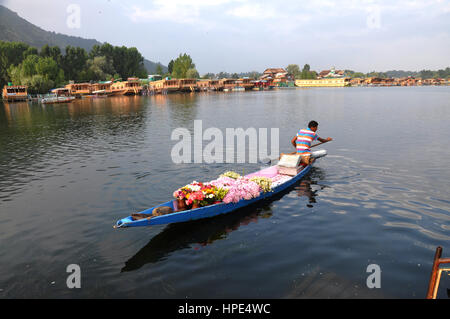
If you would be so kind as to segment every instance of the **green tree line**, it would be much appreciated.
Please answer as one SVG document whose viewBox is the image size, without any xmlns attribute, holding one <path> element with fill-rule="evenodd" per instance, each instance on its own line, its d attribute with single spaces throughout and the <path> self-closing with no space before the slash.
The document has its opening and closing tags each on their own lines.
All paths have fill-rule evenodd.
<svg viewBox="0 0 450 319">
<path fill-rule="evenodd" d="M 30 93 L 45 93 L 55 87 L 63 86 L 70 81 L 81 82 L 100 81 L 121 78 L 125 79 L 129 77 L 147 77 L 147 72 L 144 66 L 144 58 L 136 48 L 118 47 L 107 43 L 100 45 L 94 45 L 90 53 L 79 47 L 66 46 L 64 54 L 59 47 L 45 45 L 39 50 L 22 42 L 10 42 L 0 41 L 0 83 L 1 87 L 10 82 L 16 85 L 28 85 Z"/>
<path fill-rule="evenodd" d="M 374 71 L 367 73 L 357 72 L 350 70 L 345 70 L 346 76 L 354 78 L 365 78 L 369 77 L 388 78 L 398 78 L 411 76 L 417 78 L 428 79 L 435 78 L 439 78 L 450 79 L 450 67 L 448 67 L 444 69 L 434 70 L 409 71 L 398 70 L 394 70 L 383 72 L 378 72 Z"/>
</svg>

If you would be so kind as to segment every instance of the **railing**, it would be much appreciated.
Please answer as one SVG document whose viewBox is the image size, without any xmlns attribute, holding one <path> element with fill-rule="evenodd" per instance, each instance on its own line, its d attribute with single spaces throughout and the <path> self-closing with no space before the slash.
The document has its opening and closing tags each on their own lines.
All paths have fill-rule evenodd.
<svg viewBox="0 0 450 319">
<path fill-rule="evenodd" d="M 440 268 L 440 265 L 445 264 L 450 264 L 450 258 L 441 258 L 442 254 L 442 247 L 438 245 L 435 255 L 430 279 L 429 286 L 426 299 L 436 299 L 436 296 L 438 291 L 441 275 L 443 271 L 445 271 L 449 272 L 450 268 Z"/>
</svg>

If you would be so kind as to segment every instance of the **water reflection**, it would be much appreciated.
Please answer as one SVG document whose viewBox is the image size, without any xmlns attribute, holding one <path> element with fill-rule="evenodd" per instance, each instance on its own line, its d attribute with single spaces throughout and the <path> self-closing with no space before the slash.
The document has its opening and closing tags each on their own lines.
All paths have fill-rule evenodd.
<svg viewBox="0 0 450 319">
<path fill-rule="evenodd" d="M 145 100 L 141 97 L 123 97 L 78 99 L 70 103 L 46 105 L 28 102 L 9 104 L 0 103 L 0 190 L 4 187 L 14 187 L 18 191 L 31 180 L 44 179 L 50 176 L 63 175 L 68 172 L 62 170 L 64 165 L 71 165 L 73 157 L 79 163 L 114 149 L 127 149 L 144 140 L 146 120 L 149 113 L 145 111 Z M 10 198 L 5 195 L 4 200 Z"/>
<path fill-rule="evenodd" d="M 313 167 L 309 175 L 303 178 L 295 188 L 297 193 L 298 197 L 304 196 L 308 198 L 309 202 L 306 206 L 312 208 L 316 201 L 317 194 L 319 190 L 313 190 L 312 185 L 316 185 L 320 187 L 320 191 L 327 187 L 326 185 L 321 185 L 316 181 L 325 180 L 325 172 L 321 169 L 317 167 Z"/>
<path fill-rule="evenodd" d="M 144 247 L 135 255 L 127 261 L 121 271 L 124 272 L 136 270 L 149 263 L 155 263 L 164 259 L 173 252 L 190 247 L 193 244 L 199 244 L 205 246 L 213 243 L 218 240 L 224 239 L 232 232 L 236 230 L 240 227 L 256 221 L 260 218 L 269 218 L 273 215 L 270 207 L 258 208 L 253 207 L 240 210 L 233 213 L 216 217 L 183 223 L 171 224 L 166 227 L 163 231 L 151 239 L 149 243 Z"/>
<path fill-rule="evenodd" d="M 173 94 L 164 96 L 166 100 L 167 105 L 170 112 L 170 116 L 173 122 L 172 127 L 183 127 L 187 128 L 192 127 L 194 120 L 198 118 L 198 98 L 199 98 L 196 94 L 192 93 L 190 94 Z"/>
<path fill-rule="evenodd" d="M 193 244 L 198 244 L 202 246 L 210 245 L 216 241 L 224 239 L 232 232 L 238 230 L 241 226 L 245 226 L 257 221 L 261 218 L 265 219 L 272 217 L 272 203 L 279 200 L 292 191 L 300 197 L 306 196 L 315 204 L 318 190 L 312 192 L 311 185 L 317 185 L 317 178 L 323 177 L 323 172 L 319 169 L 313 170 L 298 183 L 292 186 L 286 190 L 268 199 L 251 206 L 239 210 L 233 213 L 200 220 L 183 223 L 170 224 L 160 233 L 151 239 L 149 243 L 136 254 L 127 261 L 121 271 L 124 272 L 136 270 L 149 263 L 156 263 L 166 258 L 173 252 L 183 249 L 188 248 Z"/>
</svg>

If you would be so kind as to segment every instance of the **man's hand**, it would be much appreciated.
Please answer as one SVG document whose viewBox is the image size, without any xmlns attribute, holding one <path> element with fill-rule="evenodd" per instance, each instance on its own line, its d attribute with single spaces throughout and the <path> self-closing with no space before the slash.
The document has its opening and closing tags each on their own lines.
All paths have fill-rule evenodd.
<svg viewBox="0 0 450 319">
<path fill-rule="evenodd" d="M 329 137 L 325 139 L 321 138 L 318 138 L 318 139 L 321 143 L 325 143 L 334 140 L 330 137 Z"/>
</svg>

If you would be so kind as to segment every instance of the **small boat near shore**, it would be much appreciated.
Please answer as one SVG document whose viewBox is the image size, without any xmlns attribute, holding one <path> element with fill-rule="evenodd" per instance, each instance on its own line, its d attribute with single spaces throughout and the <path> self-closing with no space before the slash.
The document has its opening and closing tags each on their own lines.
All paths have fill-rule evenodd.
<svg viewBox="0 0 450 319">
<path fill-rule="evenodd" d="M 177 200 L 172 200 L 119 220 L 113 227 L 118 228 L 148 226 L 183 222 L 212 217 L 222 214 L 226 214 L 271 197 L 285 190 L 303 178 L 311 169 L 313 165 L 308 165 L 301 170 L 298 174 L 285 179 L 283 183 L 277 185 L 269 192 L 263 192 L 257 197 L 247 200 L 243 199 L 235 203 L 226 203 L 222 202 L 215 204 L 192 209 L 179 211 Z M 278 172 L 277 165 L 275 165 L 245 176 L 246 177 L 268 177 L 273 175 L 273 171 Z M 168 208 L 174 212 L 165 215 L 157 216 L 152 215 L 153 210 L 159 207 L 163 207 Z M 316 158 L 326 156 L 326 151 L 320 151 L 312 152 L 312 156 Z M 141 217 L 135 219 L 136 214 Z"/>
<path fill-rule="evenodd" d="M 68 96 L 48 96 L 41 99 L 40 102 L 44 104 L 52 104 L 63 103 L 67 103 L 72 102 L 75 98 L 76 97 Z"/>
</svg>

